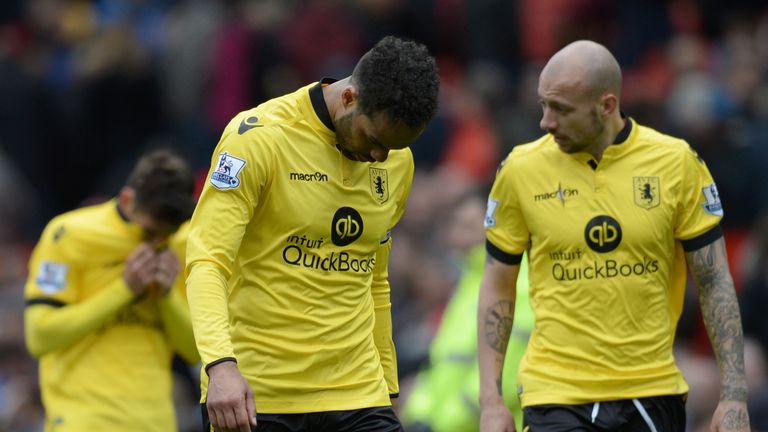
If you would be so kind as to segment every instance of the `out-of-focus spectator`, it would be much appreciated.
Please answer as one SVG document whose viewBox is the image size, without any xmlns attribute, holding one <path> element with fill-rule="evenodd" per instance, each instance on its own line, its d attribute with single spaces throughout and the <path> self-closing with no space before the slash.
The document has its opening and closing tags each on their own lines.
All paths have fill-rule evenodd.
<svg viewBox="0 0 768 432">
<path fill-rule="evenodd" d="M 403 417 L 408 430 L 427 432 L 455 431 L 470 432 L 479 430 L 479 372 L 477 358 L 477 326 L 472 324 L 476 322 L 479 286 L 485 260 L 485 235 L 482 223 L 485 210 L 485 197 L 474 193 L 467 193 L 455 202 L 443 225 L 441 240 L 448 253 L 452 257 L 461 276 L 441 319 L 438 331 L 430 346 L 428 362 L 416 377 L 413 387 L 405 397 Z M 522 419 L 520 406 L 516 394 L 516 382 L 517 366 L 523 355 L 533 323 L 533 316 L 528 303 L 527 272 L 524 268 L 518 280 L 518 293 L 515 308 L 515 324 L 505 360 L 503 385 L 508 406 Z"/>
</svg>

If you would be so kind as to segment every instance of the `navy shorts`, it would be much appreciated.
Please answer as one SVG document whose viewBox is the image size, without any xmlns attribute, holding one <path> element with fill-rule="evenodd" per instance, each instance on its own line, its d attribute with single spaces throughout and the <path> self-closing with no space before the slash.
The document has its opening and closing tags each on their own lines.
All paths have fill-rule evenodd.
<svg viewBox="0 0 768 432">
<path fill-rule="evenodd" d="M 257 413 L 257 428 L 252 428 L 252 432 L 405 432 L 392 407 L 386 406 L 343 411 L 332 411 L 312 413 L 290 414 L 281 414 Z M 211 432 L 212 428 L 209 419 L 206 405 L 202 404 L 203 432 Z"/>
<path fill-rule="evenodd" d="M 553 404 L 528 406 L 523 409 L 523 432 L 617 432 L 684 432 L 686 423 L 685 402 L 688 395 L 671 395 L 665 396 L 599 402 L 577 405 L 561 405 Z"/>
</svg>

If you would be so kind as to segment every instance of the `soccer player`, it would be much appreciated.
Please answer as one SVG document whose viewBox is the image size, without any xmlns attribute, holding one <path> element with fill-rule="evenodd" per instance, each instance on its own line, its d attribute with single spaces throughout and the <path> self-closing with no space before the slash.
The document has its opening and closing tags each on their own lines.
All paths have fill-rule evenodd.
<svg viewBox="0 0 768 432">
<path fill-rule="evenodd" d="M 390 403 L 399 392 L 392 336 L 387 262 L 391 245 L 390 230 L 402 215 L 415 170 L 409 146 L 422 132 L 436 111 L 439 84 L 435 62 L 422 44 L 386 36 L 360 59 L 351 76 L 340 80 L 324 79 L 238 114 L 225 129 L 212 158 L 212 169 L 191 222 L 188 250 L 187 287 L 195 336 L 204 367 L 201 372 L 204 421 L 222 431 L 248 431 L 258 423 L 258 431 L 397 431 L 402 429 Z"/>
<path fill-rule="evenodd" d="M 47 225 L 31 257 L 26 288 L 25 332 L 28 350 L 40 360 L 40 382 L 48 432 L 117 431 L 147 431 L 168 432 L 176 429 L 172 392 L 171 360 L 175 351 L 191 364 L 199 360 L 194 342 L 181 272 L 185 244 L 186 224 L 194 208 L 194 176 L 185 161 L 168 151 L 158 150 L 145 155 L 140 159 L 117 197 L 105 203 L 79 209 L 57 216 Z"/>
<path fill-rule="evenodd" d="M 522 402 L 524 428 L 533 432 L 576 430 L 591 431 L 685 431 L 685 401 L 688 387 L 673 359 L 673 340 L 683 301 L 687 266 L 697 283 L 702 313 L 720 369 L 720 401 L 711 420 L 711 431 L 749 431 L 740 311 L 728 267 L 720 220 L 724 214 L 714 181 L 705 164 L 685 141 L 663 134 L 635 122 L 620 111 L 621 70 L 608 49 L 591 41 L 576 41 L 555 54 L 541 72 L 538 89 L 543 115 L 539 126 L 548 133 L 536 141 L 514 148 L 501 166 L 489 198 L 486 217 L 487 257 L 481 288 L 479 311 L 479 353 L 481 376 L 481 431 L 514 431 L 513 418 L 503 403 L 499 381 L 515 305 L 515 284 L 523 251 L 529 251 L 530 300 L 537 321 L 519 371 L 518 390 Z"/>
</svg>

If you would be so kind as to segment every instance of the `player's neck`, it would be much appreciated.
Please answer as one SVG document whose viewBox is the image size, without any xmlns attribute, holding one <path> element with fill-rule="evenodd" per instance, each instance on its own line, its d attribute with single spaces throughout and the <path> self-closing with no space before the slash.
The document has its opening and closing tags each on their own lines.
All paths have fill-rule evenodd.
<svg viewBox="0 0 768 432">
<path fill-rule="evenodd" d="M 594 147 L 586 151 L 593 156 L 597 162 L 601 161 L 604 152 L 609 146 L 614 144 L 616 138 L 624 127 L 627 119 L 623 118 L 617 111 L 617 115 L 611 116 L 609 120 L 605 125 L 604 131 L 592 147 Z"/>
<path fill-rule="evenodd" d="M 348 77 L 324 86 L 322 88 L 324 100 L 332 121 L 336 118 L 338 113 L 343 109 L 342 93 L 345 87 L 349 86 L 350 77 Z"/>
</svg>

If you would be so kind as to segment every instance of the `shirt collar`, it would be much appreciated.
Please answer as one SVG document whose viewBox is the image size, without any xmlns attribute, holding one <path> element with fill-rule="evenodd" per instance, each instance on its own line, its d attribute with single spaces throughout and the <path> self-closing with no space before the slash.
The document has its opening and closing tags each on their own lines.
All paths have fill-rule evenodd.
<svg viewBox="0 0 768 432">
<path fill-rule="evenodd" d="M 330 78 L 324 78 L 317 84 L 309 89 L 309 94 L 312 106 L 316 114 L 323 124 L 330 130 L 336 132 L 329 112 L 323 96 L 322 87 L 337 81 L 336 79 Z"/>
<path fill-rule="evenodd" d="M 625 112 L 621 112 L 621 117 L 625 120 L 625 124 L 621 131 L 617 135 L 614 140 L 612 144 L 616 144 L 616 145 L 624 143 L 628 138 L 632 130 L 632 120 L 626 116 Z"/>
</svg>

